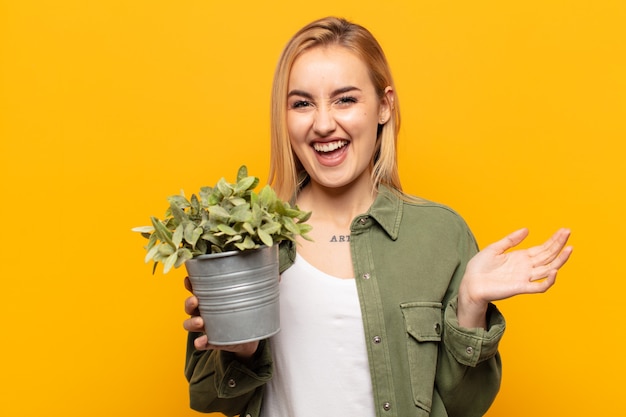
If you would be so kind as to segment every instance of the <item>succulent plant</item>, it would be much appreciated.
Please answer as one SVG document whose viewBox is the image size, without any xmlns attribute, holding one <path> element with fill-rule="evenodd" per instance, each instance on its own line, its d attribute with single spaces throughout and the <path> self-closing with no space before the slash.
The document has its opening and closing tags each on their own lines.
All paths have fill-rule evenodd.
<svg viewBox="0 0 626 417">
<path fill-rule="evenodd" d="M 183 193 L 168 197 L 169 206 L 163 219 L 151 217 L 152 225 L 133 228 L 148 240 L 145 262 L 154 261 L 153 274 L 159 262 L 163 263 L 165 273 L 184 264 L 186 260 L 205 254 L 225 252 L 235 250 L 247 250 L 259 248 L 263 245 L 270 246 L 284 240 L 295 241 L 296 235 L 311 240 L 307 233 L 311 230 L 311 226 L 305 223 L 310 217 L 311 212 L 306 212 L 279 199 L 273 189 L 268 185 L 264 186 L 258 194 L 253 191 L 259 183 L 259 178 L 248 175 L 247 167 L 243 165 L 238 170 L 236 182 L 231 184 L 222 177 L 214 187 L 201 187 L 198 196 L 192 194 L 188 200 Z"/>
</svg>

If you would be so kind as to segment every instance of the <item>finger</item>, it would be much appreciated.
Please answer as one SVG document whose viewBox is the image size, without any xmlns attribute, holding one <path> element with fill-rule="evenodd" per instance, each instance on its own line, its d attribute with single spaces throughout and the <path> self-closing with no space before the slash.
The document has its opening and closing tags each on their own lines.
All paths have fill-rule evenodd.
<svg viewBox="0 0 626 417">
<path fill-rule="evenodd" d="M 208 350 L 208 338 L 206 335 L 202 335 L 200 336 L 194 340 L 194 347 L 198 350 Z"/>
<path fill-rule="evenodd" d="M 529 256 L 533 257 L 533 266 L 546 265 L 551 263 L 557 259 L 563 250 L 570 236 L 570 231 L 567 229 L 560 229 L 543 244 L 539 246 L 528 249 Z"/>
<path fill-rule="evenodd" d="M 204 323 L 202 318 L 198 316 L 194 316 L 184 320 L 183 325 L 184 329 L 190 332 L 203 332 L 204 330 Z"/>
<path fill-rule="evenodd" d="M 187 290 L 191 292 L 193 292 L 191 282 L 189 278 L 190 277 L 185 277 L 184 281 L 184 285 Z"/>
<path fill-rule="evenodd" d="M 196 296 L 191 296 L 185 299 L 185 301 L 184 310 L 185 308 L 185 313 L 189 315 L 199 315 L 198 308 L 198 300 Z"/>
<path fill-rule="evenodd" d="M 529 249 L 530 256 L 538 255 L 542 253 L 559 253 L 566 244 L 570 234 L 570 231 L 567 229 L 560 229 L 551 236 L 547 241 L 540 245 Z"/>
<path fill-rule="evenodd" d="M 572 246 L 568 246 L 561 251 L 557 256 L 557 257 L 547 264 L 546 265 L 534 266 L 532 269 L 530 281 L 534 281 L 542 279 L 552 273 L 557 273 L 560 269 L 568 260 L 573 250 Z"/>
<path fill-rule="evenodd" d="M 551 270 L 553 271 L 549 272 L 545 278 L 536 280 L 531 280 L 526 287 L 525 292 L 529 294 L 536 293 L 543 293 L 553 286 L 556 280 L 557 272 L 556 270 Z"/>
<path fill-rule="evenodd" d="M 559 269 L 568 261 L 570 257 L 573 252 L 573 247 L 571 246 L 566 246 L 561 252 L 557 258 L 557 259 L 553 264 Z"/>
<path fill-rule="evenodd" d="M 490 249 L 494 251 L 498 254 L 501 254 L 514 247 L 518 245 L 528 236 L 529 232 L 528 228 L 522 228 L 508 235 L 502 239 L 498 241 L 493 243 L 486 248 Z"/>
<path fill-rule="evenodd" d="M 556 257 L 555 259 L 551 261 L 547 266 L 546 264 L 546 269 L 553 271 L 557 271 L 567 262 L 571 255 L 573 250 L 572 246 L 568 246 L 563 249 Z"/>
</svg>

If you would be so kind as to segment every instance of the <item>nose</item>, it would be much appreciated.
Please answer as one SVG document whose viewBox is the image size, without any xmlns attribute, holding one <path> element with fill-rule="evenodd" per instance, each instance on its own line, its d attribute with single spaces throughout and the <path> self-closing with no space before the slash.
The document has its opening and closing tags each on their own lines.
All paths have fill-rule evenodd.
<svg viewBox="0 0 626 417">
<path fill-rule="evenodd" d="M 335 119 L 331 110 L 327 108 L 323 107 L 318 107 L 315 112 L 313 127 L 313 130 L 319 135 L 323 137 L 329 135 L 334 132 L 337 126 Z"/>
</svg>

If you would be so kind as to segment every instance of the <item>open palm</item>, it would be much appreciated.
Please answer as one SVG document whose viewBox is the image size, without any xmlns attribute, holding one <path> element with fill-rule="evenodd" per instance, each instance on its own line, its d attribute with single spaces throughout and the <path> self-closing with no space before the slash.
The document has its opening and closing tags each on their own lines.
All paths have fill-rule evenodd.
<svg viewBox="0 0 626 417">
<path fill-rule="evenodd" d="M 571 247 L 565 247 L 570 234 L 569 229 L 560 229 L 542 245 L 520 250 L 511 250 L 522 242 L 528 235 L 528 229 L 521 229 L 486 247 L 472 258 L 467 266 L 460 291 L 465 292 L 463 296 L 475 303 L 482 304 L 507 298 L 520 294 L 540 293 L 546 291 L 554 284 L 558 270 L 566 263 L 572 251 Z"/>
</svg>

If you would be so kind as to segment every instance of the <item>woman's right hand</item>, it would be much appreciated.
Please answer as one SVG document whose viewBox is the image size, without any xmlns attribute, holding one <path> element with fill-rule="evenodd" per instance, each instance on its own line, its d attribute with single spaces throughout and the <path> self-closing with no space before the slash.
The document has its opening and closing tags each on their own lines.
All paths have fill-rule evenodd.
<svg viewBox="0 0 626 417">
<path fill-rule="evenodd" d="M 198 305 L 198 299 L 193 294 L 185 300 L 185 311 L 190 317 L 183 322 L 183 327 L 190 332 L 204 333 L 194 340 L 194 347 L 198 350 L 222 350 L 234 353 L 240 360 L 245 361 L 251 359 L 254 354 L 257 350 L 259 345 L 259 341 L 247 342 L 247 343 L 231 345 L 213 345 L 208 342 L 208 338 L 204 331 L 204 322 L 199 312 Z M 185 287 L 188 291 L 192 292 L 192 288 L 190 280 L 187 276 L 184 281 Z"/>
</svg>

